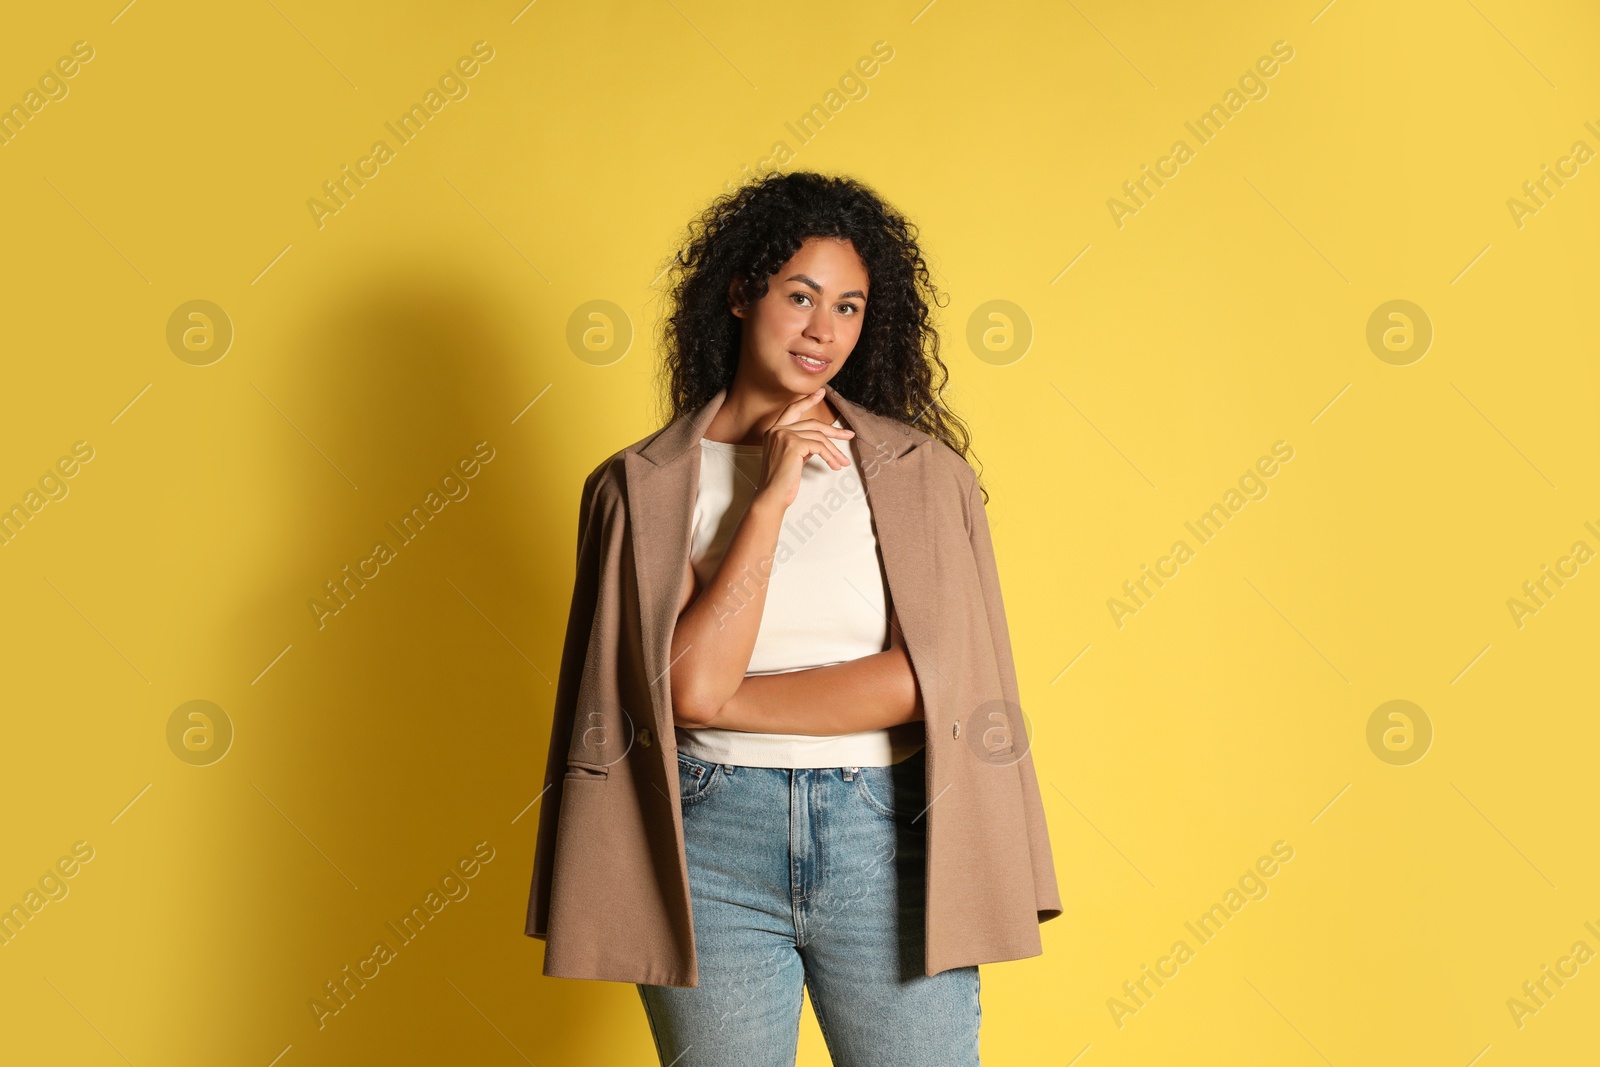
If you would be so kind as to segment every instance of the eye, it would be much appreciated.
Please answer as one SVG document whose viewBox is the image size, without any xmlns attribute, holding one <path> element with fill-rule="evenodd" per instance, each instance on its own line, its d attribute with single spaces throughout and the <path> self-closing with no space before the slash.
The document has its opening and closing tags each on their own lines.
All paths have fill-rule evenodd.
<svg viewBox="0 0 1600 1067">
<path fill-rule="evenodd" d="M 799 306 L 810 306 L 812 298 L 810 293 L 803 291 L 797 291 L 790 294 L 790 300 L 802 302 Z M 847 302 L 836 306 L 837 310 L 848 313 L 846 317 L 853 317 L 861 313 L 860 306 Z"/>
</svg>

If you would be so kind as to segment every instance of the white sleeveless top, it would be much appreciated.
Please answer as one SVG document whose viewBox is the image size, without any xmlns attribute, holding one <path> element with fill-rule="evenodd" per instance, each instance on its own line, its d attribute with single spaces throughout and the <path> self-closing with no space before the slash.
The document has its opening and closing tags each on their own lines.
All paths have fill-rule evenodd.
<svg viewBox="0 0 1600 1067">
<path fill-rule="evenodd" d="M 787 510 L 780 531 L 760 625 L 746 676 L 781 673 L 844 662 L 883 651 L 888 647 L 887 596 L 880 551 L 852 441 L 835 441 L 851 462 L 836 472 L 819 455 L 806 458 L 796 499 Z M 709 761 L 741 766 L 798 768 L 889 765 L 910 756 L 925 745 L 925 724 L 917 720 L 882 729 L 839 735 L 776 734 L 722 729 L 674 727 L 680 753 Z M 754 494 L 761 472 L 762 446 L 729 444 L 702 439 L 700 476 L 691 529 L 690 560 L 702 587 L 711 581 Z"/>
</svg>

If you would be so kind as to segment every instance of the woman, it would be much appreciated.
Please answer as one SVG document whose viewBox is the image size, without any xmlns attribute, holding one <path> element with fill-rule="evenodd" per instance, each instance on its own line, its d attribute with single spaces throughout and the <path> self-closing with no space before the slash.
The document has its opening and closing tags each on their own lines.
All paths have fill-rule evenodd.
<svg viewBox="0 0 1600 1067">
<path fill-rule="evenodd" d="M 1025 735 L 979 484 L 965 460 L 966 432 L 937 399 L 937 343 L 924 294 L 933 292 L 911 225 L 858 182 L 803 172 L 766 178 L 714 203 L 679 254 L 664 345 L 674 416 L 669 426 L 601 464 L 584 487 L 578 580 L 559 689 L 527 932 L 547 939 L 546 974 L 635 981 L 664 1066 L 793 1065 L 804 987 L 836 1064 L 977 1065 L 980 963 L 1039 954 L 1038 923 L 1061 913 L 1043 814 Z M 634 920 L 642 931 L 636 958 L 601 926 Z M 654 740 L 670 726 L 675 776 Z"/>
</svg>

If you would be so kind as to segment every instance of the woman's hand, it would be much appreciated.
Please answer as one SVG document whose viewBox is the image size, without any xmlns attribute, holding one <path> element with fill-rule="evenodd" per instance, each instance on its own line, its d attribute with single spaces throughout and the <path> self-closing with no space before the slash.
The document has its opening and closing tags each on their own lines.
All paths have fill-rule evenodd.
<svg viewBox="0 0 1600 1067">
<path fill-rule="evenodd" d="M 787 406 L 764 434 L 763 471 L 754 497 L 778 502 L 784 511 L 796 500 L 803 465 L 811 455 L 820 455 L 835 471 L 849 466 L 849 459 L 833 443 L 833 439 L 847 440 L 854 436 L 854 431 L 833 426 L 815 418 L 802 416 L 824 400 L 825 389 L 819 390 Z"/>
</svg>

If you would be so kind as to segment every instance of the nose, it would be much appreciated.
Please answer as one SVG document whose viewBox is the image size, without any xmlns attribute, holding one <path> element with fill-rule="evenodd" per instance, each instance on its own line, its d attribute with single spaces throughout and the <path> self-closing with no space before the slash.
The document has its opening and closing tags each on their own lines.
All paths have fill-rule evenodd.
<svg viewBox="0 0 1600 1067">
<path fill-rule="evenodd" d="M 831 342 L 832 338 L 831 317 L 827 310 L 819 306 L 808 319 L 806 327 L 803 335 L 819 344 L 825 345 Z"/>
</svg>

